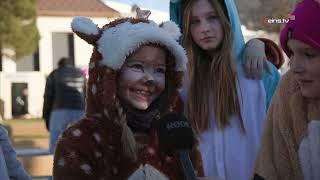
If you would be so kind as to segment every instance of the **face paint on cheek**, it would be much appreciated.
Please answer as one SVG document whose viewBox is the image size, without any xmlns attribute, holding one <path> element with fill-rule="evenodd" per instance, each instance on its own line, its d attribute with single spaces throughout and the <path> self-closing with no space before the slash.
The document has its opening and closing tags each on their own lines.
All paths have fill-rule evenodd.
<svg viewBox="0 0 320 180">
<path fill-rule="evenodd" d="M 153 98 L 152 97 L 148 97 L 143 94 L 142 95 L 140 91 L 139 93 L 139 89 L 143 88 L 145 85 L 142 80 L 142 77 L 143 79 L 145 75 L 141 70 L 140 72 L 135 69 L 133 70 L 130 68 L 124 68 L 121 72 L 118 84 L 119 86 L 119 90 L 118 95 L 119 93 L 120 98 L 133 107 L 140 110 L 144 110 L 148 108 L 151 103 Z"/>
<path fill-rule="evenodd" d="M 159 77 L 158 76 L 155 80 L 156 87 L 157 86 L 161 92 L 165 89 L 165 85 L 166 79 L 164 74 L 163 76 Z"/>
<path fill-rule="evenodd" d="M 137 72 L 133 70 L 130 68 L 125 68 L 122 72 L 122 76 L 123 78 L 121 79 L 125 79 L 127 81 L 137 81 L 143 77 L 143 73 L 141 72 Z"/>
</svg>

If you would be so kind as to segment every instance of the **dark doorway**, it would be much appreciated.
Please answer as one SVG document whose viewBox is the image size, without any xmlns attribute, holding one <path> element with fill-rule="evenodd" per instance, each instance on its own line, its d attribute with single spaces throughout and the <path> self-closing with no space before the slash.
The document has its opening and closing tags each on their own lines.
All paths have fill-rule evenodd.
<svg viewBox="0 0 320 180">
<path fill-rule="evenodd" d="M 28 114 L 28 84 L 26 83 L 12 83 L 11 89 L 12 97 L 12 116 L 15 117 L 24 116 L 22 115 Z"/>
</svg>

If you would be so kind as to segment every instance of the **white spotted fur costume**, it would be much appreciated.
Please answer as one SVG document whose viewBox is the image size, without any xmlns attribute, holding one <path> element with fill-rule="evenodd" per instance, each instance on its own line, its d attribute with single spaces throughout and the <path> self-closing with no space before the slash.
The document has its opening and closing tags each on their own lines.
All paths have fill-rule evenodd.
<svg viewBox="0 0 320 180">
<path fill-rule="evenodd" d="M 129 156 L 123 151 L 131 152 L 124 135 L 131 131 L 126 124 L 125 111 L 124 113 L 117 96 L 117 79 L 119 70 L 125 61 L 126 57 L 145 44 L 157 44 L 166 49 L 173 56 L 170 60 L 174 61 L 171 71 L 171 76 L 166 78 L 166 91 L 168 99 L 160 116 L 167 112 L 171 111 L 182 112 L 182 103 L 178 91 L 181 87 L 183 74 L 186 68 L 187 58 L 184 50 L 176 40 L 179 38 L 180 34 L 179 28 L 173 22 L 166 22 L 160 25 L 160 26 L 150 20 L 138 18 L 124 18 L 116 20 L 100 28 L 89 19 L 84 17 L 75 17 L 72 23 L 72 30 L 80 37 L 94 47 L 89 66 L 89 79 L 87 87 L 86 110 L 86 114 L 84 118 L 77 123 L 70 127 L 64 132 L 57 145 L 55 153 L 53 175 L 55 180 L 66 179 L 70 180 L 74 179 L 78 180 L 85 179 L 129 179 L 127 178 L 135 179 L 134 176 L 145 176 L 146 179 L 155 176 L 161 179 L 181 179 L 181 175 L 175 159 L 166 157 L 159 152 L 155 132 L 153 131 L 149 134 L 131 134 L 139 146 L 136 156 Z M 199 173 L 201 176 L 201 163 L 198 161 L 199 155 L 195 149 L 192 154 L 192 158 Z"/>
</svg>

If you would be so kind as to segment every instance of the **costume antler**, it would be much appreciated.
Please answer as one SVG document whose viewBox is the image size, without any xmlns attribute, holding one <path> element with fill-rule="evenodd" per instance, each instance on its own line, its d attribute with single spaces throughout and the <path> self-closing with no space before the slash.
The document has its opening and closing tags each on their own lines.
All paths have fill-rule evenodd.
<svg viewBox="0 0 320 180">
<path fill-rule="evenodd" d="M 142 10 L 138 7 L 136 10 L 136 18 L 143 19 L 148 19 L 149 15 L 150 17 L 151 11 L 149 10 Z"/>
</svg>

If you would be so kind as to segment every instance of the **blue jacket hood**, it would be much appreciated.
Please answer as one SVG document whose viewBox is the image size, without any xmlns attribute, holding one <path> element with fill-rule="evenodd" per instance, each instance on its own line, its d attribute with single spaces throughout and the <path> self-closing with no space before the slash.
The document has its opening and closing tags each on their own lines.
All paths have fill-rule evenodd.
<svg viewBox="0 0 320 180">
<path fill-rule="evenodd" d="M 233 47 L 235 55 L 236 58 L 237 56 L 237 59 L 242 59 L 241 57 L 241 53 L 243 48 L 245 44 L 244 39 L 241 28 L 241 25 L 237 9 L 234 0 L 224 0 L 225 6 L 227 10 L 228 14 L 228 16 L 231 26 L 231 30 L 233 38 Z M 183 6 L 184 0 L 170 0 L 170 19 L 175 22 L 179 25 L 181 30 L 182 30 L 183 12 Z"/>
</svg>

